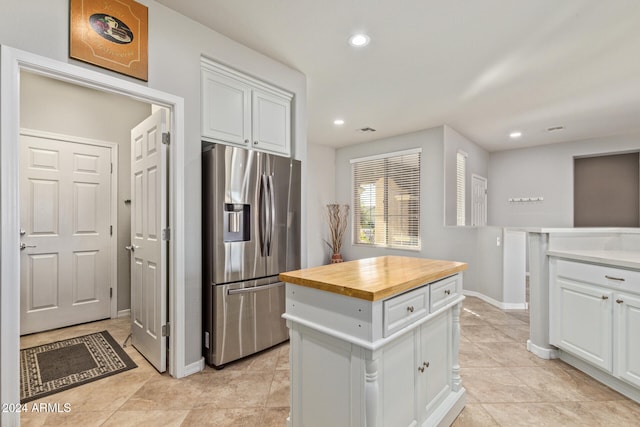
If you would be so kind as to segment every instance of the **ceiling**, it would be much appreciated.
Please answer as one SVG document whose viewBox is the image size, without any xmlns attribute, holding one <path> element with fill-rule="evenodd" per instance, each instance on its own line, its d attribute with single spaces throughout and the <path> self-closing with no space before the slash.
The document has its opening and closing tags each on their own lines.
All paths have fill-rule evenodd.
<svg viewBox="0 0 640 427">
<path fill-rule="evenodd" d="M 481 0 L 241 0 L 157 0 L 163 4 L 251 48 L 304 73 L 308 83 L 308 140 L 313 143 L 338 147 L 447 124 L 489 151 L 493 151 L 640 131 L 640 3 L 636 0 Z M 348 37 L 357 32 L 365 32 L 372 38 L 368 46 L 357 49 L 347 44 Z M 510 140 L 509 133 L 515 130 L 523 132 L 519 140 Z M 344 119 L 345 125 L 337 126 L 332 123 L 337 118 Z M 564 126 L 563 130 L 548 132 L 549 127 Z M 375 128 L 377 132 L 360 132 L 365 127 Z"/>
</svg>

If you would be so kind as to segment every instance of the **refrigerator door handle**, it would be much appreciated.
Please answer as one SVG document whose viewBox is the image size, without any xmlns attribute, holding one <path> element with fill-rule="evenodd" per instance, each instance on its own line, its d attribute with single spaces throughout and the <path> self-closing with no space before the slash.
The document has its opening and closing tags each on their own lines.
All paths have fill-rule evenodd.
<svg viewBox="0 0 640 427">
<path fill-rule="evenodd" d="M 271 257 L 271 246 L 275 229 L 275 221 L 276 215 L 275 208 L 275 196 L 273 180 L 273 176 L 269 174 L 268 178 L 269 188 L 270 219 L 269 224 L 269 231 L 267 247 L 267 255 Z"/>
<path fill-rule="evenodd" d="M 227 295 L 232 295 L 248 293 L 256 292 L 277 287 L 284 286 L 284 282 L 277 282 L 275 283 L 251 287 L 235 289 L 227 289 Z"/>
<path fill-rule="evenodd" d="M 261 255 L 264 257 L 268 255 L 268 230 L 270 222 L 269 217 L 268 200 L 268 177 L 263 174 L 261 178 L 261 182 L 259 206 L 259 221 L 260 247 Z"/>
</svg>

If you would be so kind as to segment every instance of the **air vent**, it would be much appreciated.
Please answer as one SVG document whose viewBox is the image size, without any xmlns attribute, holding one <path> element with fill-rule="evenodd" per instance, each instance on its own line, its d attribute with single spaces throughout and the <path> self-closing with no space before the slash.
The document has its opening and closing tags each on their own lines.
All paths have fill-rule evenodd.
<svg viewBox="0 0 640 427">
<path fill-rule="evenodd" d="M 358 130 L 361 132 L 374 132 L 377 130 L 370 127 L 365 127 Z"/>
</svg>

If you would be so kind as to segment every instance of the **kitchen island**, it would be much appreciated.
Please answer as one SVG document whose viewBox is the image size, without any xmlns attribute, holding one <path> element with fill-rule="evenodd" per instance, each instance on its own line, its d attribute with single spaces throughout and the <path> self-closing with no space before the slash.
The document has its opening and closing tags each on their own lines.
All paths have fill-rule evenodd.
<svg viewBox="0 0 640 427">
<path fill-rule="evenodd" d="M 286 283 L 286 311 L 284 315 L 290 332 L 291 411 L 287 427 L 322 427 L 326 426 L 381 427 L 450 425 L 464 407 L 466 394 L 459 375 L 458 350 L 460 333 L 459 320 L 462 297 L 462 271 L 468 267 L 465 263 L 406 257 L 386 256 L 300 270 L 280 274 L 280 279 Z"/>
</svg>

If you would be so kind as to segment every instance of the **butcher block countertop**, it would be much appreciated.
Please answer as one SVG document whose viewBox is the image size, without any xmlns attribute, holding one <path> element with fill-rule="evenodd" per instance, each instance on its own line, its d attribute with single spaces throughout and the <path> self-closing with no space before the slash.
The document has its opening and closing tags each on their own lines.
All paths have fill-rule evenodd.
<svg viewBox="0 0 640 427">
<path fill-rule="evenodd" d="M 467 263 L 398 256 L 383 256 L 340 263 L 282 273 L 279 276 L 282 281 L 298 285 L 370 301 L 375 301 L 404 292 L 418 286 L 447 277 L 467 269 Z"/>
</svg>

